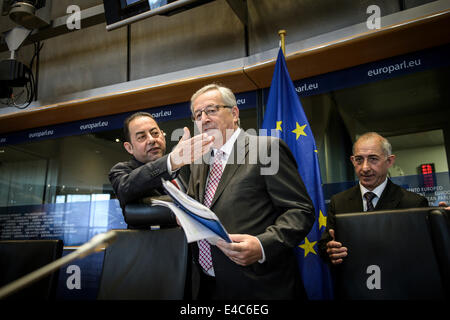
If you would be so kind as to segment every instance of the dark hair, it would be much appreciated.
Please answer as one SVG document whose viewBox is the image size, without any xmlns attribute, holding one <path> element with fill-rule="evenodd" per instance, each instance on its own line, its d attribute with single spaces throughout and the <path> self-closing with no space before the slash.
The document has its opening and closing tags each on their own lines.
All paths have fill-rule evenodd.
<svg viewBox="0 0 450 320">
<path fill-rule="evenodd" d="M 146 112 L 137 112 L 129 116 L 124 120 L 123 131 L 124 137 L 126 142 L 131 142 L 130 134 L 129 129 L 129 123 L 136 118 L 141 117 L 148 117 L 154 120 L 153 116 L 150 113 Z"/>
</svg>

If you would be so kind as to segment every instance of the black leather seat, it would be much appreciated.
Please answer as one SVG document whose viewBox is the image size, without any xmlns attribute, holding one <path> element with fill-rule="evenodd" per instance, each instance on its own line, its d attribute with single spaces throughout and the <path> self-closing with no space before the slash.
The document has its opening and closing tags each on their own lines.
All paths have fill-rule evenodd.
<svg viewBox="0 0 450 320">
<path fill-rule="evenodd" d="M 63 240 L 12 240 L 10 241 L 0 241 L 0 287 L 2 287 L 62 257 L 63 249 Z M 48 276 L 10 295 L 5 299 L 36 299 L 51 300 L 55 299 L 58 279 L 58 270 Z"/>
<path fill-rule="evenodd" d="M 113 300 L 117 299 L 124 300 L 180 300 L 186 297 L 185 292 L 189 292 L 186 285 L 188 277 L 188 245 L 183 230 L 177 224 L 172 212 L 164 207 L 154 207 L 144 204 L 128 205 L 125 209 L 128 215 L 127 222 L 141 229 L 137 230 L 117 230 L 117 240 L 106 249 L 98 296 L 99 300 Z M 160 226 L 155 230 L 150 230 L 149 226 Z"/>
<path fill-rule="evenodd" d="M 416 208 L 412 209 L 366 212 L 336 215 L 336 239 L 348 248 L 348 255 L 342 264 L 334 268 L 336 272 L 335 285 L 337 299 L 373 299 L 377 300 L 430 299 L 444 299 L 448 290 L 449 260 L 449 241 L 448 226 L 442 211 L 436 208 Z"/>
<path fill-rule="evenodd" d="M 435 250 L 438 263 L 444 286 L 446 297 L 448 299 L 450 299 L 450 219 L 449 212 L 441 209 L 437 210 L 431 210 L 429 214 L 429 218 L 431 230 L 431 234 L 433 243 Z"/>
<path fill-rule="evenodd" d="M 124 217 L 129 229 L 147 229 L 152 226 L 161 226 L 165 228 L 177 226 L 176 218 L 172 211 L 166 207 L 162 206 L 151 206 L 151 204 L 143 203 L 132 203 L 127 205 L 126 205 L 123 211 Z"/>
</svg>

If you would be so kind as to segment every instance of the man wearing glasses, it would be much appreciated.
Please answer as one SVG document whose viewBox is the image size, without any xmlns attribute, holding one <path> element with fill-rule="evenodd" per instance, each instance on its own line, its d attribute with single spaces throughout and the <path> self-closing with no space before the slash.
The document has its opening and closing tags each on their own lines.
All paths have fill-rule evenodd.
<svg viewBox="0 0 450 320">
<path fill-rule="evenodd" d="M 408 191 L 393 183 L 387 178 L 388 170 L 395 162 L 395 155 L 392 154 L 392 148 L 387 139 L 374 132 L 370 132 L 361 136 L 353 145 L 353 154 L 350 158 L 354 167 L 355 172 L 359 179 L 359 184 L 347 190 L 332 196 L 328 212 L 326 231 L 322 234 L 322 238 L 319 242 L 319 249 L 321 257 L 335 265 L 342 263 L 347 254 L 347 248 L 340 243 L 334 240 L 335 218 L 335 214 L 379 210 L 401 209 L 427 207 L 428 203 L 427 199 L 420 195 Z"/>
<path fill-rule="evenodd" d="M 188 176 L 178 175 L 178 170 L 183 166 L 192 162 L 210 150 L 212 141 L 201 135 L 191 138 L 188 128 L 184 128 L 185 132 L 180 141 L 170 154 L 165 155 L 166 147 L 165 135 L 151 115 L 145 112 L 137 112 L 128 117 L 124 122 L 124 135 L 125 139 L 124 146 L 126 150 L 132 157 L 129 161 L 117 163 L 110 171 L 109 178 L 111 183 L 122 208 L 127 204 L 141 199 L 147 197 L 165 195 L 161 182 L 161 178 L 168 180 L 173 180 L 178 176 L 175 182 L 179 188 L 186 189 Z M 187 149 L 191 149 L 195 152 L 186 152 Z"/>
<path fill-rule="evenodd" d="M 239 128 L 239 111 L 234 94 L 226 87 L 213 84 L 199 89 L 191 98 L 192 118 L 200 132 L 214 138 L 212 153 L 205 154 L 204 163 L 192 163 L 188 194 L 211 209 L 219 218 L 230 235 L 232 244 L 219 239 L 215 246 L 204 239 L 192 245 L 193 261 L 193 297 L 201 300 L 234 299 L 302 299 L 306 298 L 294 250 L 309 232 L 314 222 L 313 206 L 297 170 L 296 162 L 286 144 L 277 138 L 250 135 Z M 279 162 L 278 170 L 270 174 L 261 174 L 269 163 L 262 163 L 258 147 L 272 155 L 271 162 Z"/>
</svg>

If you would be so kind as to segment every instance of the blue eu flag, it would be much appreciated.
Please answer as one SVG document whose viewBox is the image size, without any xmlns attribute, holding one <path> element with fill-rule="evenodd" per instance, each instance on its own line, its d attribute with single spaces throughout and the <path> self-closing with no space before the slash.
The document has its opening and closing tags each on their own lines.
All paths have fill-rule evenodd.
<svg viewBox="0 0 450 320">
<path fill-rule="evenodd" d="M 280 48 L 270 89 L 270 90 L 262 128 L 282 139 L 288 144 L 298 164 L 298 170 L 306 187 L 308 193 L 313 202 L 315 209 L 315 222 L 312 229 L 305 239 L 296 247 L 300 270 L 308 297 L 313 300 L 326 299 L 333 299 L 331 276 L 327 265 L 323 263 L 318 254 L 317 244 L 326 226 L 326 209 L 323 194 L 317 150 L 314 137 L 300 101 L 288 72 L 282 50 Z"/>
</svg>

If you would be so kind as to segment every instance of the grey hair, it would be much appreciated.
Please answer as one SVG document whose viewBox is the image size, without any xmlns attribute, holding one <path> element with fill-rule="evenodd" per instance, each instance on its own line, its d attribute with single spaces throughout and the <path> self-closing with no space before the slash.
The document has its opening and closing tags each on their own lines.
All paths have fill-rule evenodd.
<svg viewBox="0 0 450 320">
<path fill-rule="evenodd" d="M 190 103 L 191 112 L 193 115 L 193 102 L 201 95 L 207 92 L 212 90 L 216 90 L 219 91 L 220 95 L 221 95 L 222 101 L 226 106 L 237 106 L 237 101 L 235 96 L 233 92 L 228 88 L 218 84 L 212 83 L 214 84 L 209 84 L 201 88 L 194 93 L 191 98 Z M 237 125 L 240 126 L 240 120 L 238 117 L 238 120 Z"/>
<path fill-rule="evenodd" d="M 228 106 L 237 106 L 237 104 L 235 96 L 232 91 L 228 88 L 217 84 L 210 84 L 201 88 L 196 92 L 195 92 L 191 98 L 191 112 L 193 112 L 193 101 L 199 97 L 197 96 L 199 96 L 207 92 L 212 90 L 216 90 L 220 92 L 222 99 L 223 103 Z"/>
<path fill-rule="evenodd" d="M 382 149 L 385 155 L 388 156 L 392 155 L 392 147 L 389 141 L 385 138 L 375 132 L 367 132 L 359 137 L 357 140 L 353 145 L 352 151 L 354 155 L 355 153 L 355 147 L 358 143 L 362 141 L 366 141 L 370 139 L 377 139 L 380 143 Z"/>
</svg>

